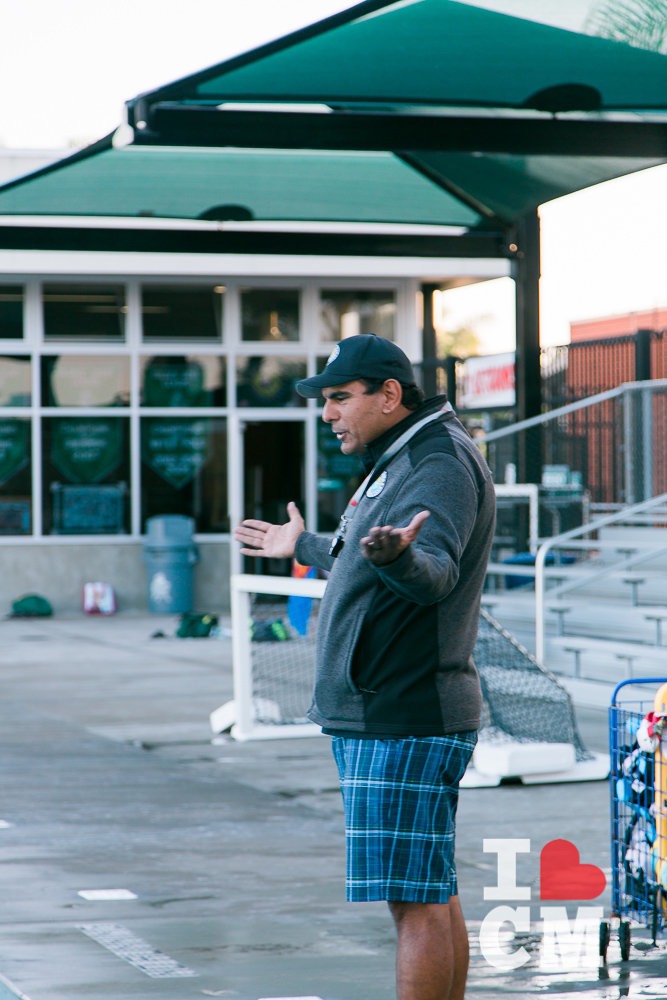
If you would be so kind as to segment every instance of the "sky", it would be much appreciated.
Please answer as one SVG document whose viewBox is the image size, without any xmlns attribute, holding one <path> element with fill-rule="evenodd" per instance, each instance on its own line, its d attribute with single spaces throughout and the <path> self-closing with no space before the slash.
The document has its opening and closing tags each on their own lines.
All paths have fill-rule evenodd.
<svg viewBox="0 0 667 1000">
<path fill-rule="evenodd" d="M 124 102 L 143 92 L 185 76 L 352 6 L 347 0 L 189 0 L 176 6 L 160 0 L 0 0 L 0 146 L 9 149 L 61 149 L 86 145 L 115 129 L 122 123 Z M 570 321 L 667 306 L 667 165 L 600 185 L 551 203 L 541 208 L 542 240 L 541 325 L 543 343 L 567 343 Z M 513 287 L 509 278 L 448 293 L 445 313 L 450 326 L 473 325 L 478 330 L 484 354 L 513 350 Z M 596 0 L 539 0 L 540 18 L 563 28 L 581 29 L 587 13 Z M 535 0 L 468 0 L 508 14 L 525 15 Z"/>
</svg>

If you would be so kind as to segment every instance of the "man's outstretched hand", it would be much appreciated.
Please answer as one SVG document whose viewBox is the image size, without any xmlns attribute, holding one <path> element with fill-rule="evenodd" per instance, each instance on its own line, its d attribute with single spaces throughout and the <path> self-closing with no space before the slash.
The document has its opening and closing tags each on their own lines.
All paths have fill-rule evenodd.
<svg viewBox="0 0 667 1000">
<path fill-rule="evenodd" d="M 242 544 L 241 553 L 245 555 L 273 558 L 293 557 L 296 541 L 305 528 L 305 524 L 301 513 L 293 502 L 289 502 L 286 507 L 289 520 L 283 524 L 277 525 L 262 520 L 250 519 L 245 520 L 234 530 L 234 538 Z"/>
<path fill-rule="evenodd" d="M 368 535 L 361 539 L 360 543 L 363 555 L 375 566 L 382 566 L 393 562 L 417 537 L 425 520 L 429 517 L 429 511 L 423 510 L 416 514 L 408 525 L 402 528 L 395 528 L 390 525 L 371 528 Z"/>
</svg>

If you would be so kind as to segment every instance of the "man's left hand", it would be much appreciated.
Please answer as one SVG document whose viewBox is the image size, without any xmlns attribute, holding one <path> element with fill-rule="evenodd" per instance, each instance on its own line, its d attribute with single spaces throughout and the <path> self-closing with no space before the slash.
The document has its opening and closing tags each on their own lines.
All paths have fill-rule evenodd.
<svg viewBox="0 0 667 1000">
<path fill-rule="evenodd" d="M 382 566 L 390 563 L 397 559 L 400 555 L 417 537 L 425 520 L 429 517 L 429 511 L 423 510 L 416 514 L 408 525 L 402 528 L 395 528 L 389 525 L 371 528 L 368 535 L 361 539 L 360 543 L 363 556 L 376 566 Z"/>
</svg>

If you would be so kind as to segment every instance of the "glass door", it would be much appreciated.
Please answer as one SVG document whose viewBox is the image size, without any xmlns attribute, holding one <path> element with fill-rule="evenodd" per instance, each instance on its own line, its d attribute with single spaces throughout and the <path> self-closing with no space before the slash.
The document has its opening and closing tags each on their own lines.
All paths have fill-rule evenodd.
<svg viewBox="0 0 667 1000">
<path fill-rule="evenodd" d="M 259 421 L 243 420 L 243 507 L 242 516 L 264 520 L 274 523 L 282 523 L 287 520 L 286 506 L 289 501 L 294 501 L 305 516 L 305 429 L 303 421 Z M 289 575 L 291 571 L 291 559 L 272 560 L 245 557 L 243 571 L 255 574 Z"/>
</svg>

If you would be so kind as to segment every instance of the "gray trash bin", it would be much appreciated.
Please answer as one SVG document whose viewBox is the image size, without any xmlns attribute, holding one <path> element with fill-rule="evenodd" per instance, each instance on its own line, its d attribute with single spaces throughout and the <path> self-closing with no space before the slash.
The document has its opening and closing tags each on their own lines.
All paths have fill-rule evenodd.
<svg viewBox="0 0 667 1000">
<path fill-rule="evenodd" d="M 194 519 L 178 515 L 164 515 L 148 518 L 144 557 L 147 566 L 149 611 L 153 613 L 181 613 L 193 611 L 193 570 L 198 558 L 197 548 L 193 541 Z"/>
</svg>

